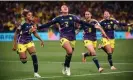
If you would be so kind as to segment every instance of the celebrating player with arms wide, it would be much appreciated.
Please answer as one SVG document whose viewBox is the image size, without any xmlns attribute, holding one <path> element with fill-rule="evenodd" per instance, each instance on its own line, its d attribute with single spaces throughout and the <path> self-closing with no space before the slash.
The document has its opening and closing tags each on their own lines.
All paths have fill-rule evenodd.
<svg viewBox="0 0 133 80">
<path fill-rule="evenodd" d="M 122 26 L 126 26 L 131 25 L 133 24 L 121 23 L 118 21 L 110 17 L 110 13 L 108 11 L 104 11 L 104 18 L 101 22 L 100 20 L 100 23 L 107 35 L 110 39 L 111 40 L 107 40 L 107 39 L 103 37 L 102 40 L 101 38 L 102 44 L 99 45 L 99 48 L 103 49 L 107 54 L 108 56 L 108 61 L 110 65 L 112 70 L 115 70 L 116 69 L 113 64 L 112 57 L 112 55 L 114 51 L 115 43 L 115 39 L 114 35 L 115 25 Z"/>
<path fill-rule="evenodd" d="M 83 35 L 84 41 L 84 46 L 87 48 L 88 52 L 84 53 L 82 53 L 83 58 L 82 59 L 83 62 L 86 62 L 86 57 L 92 56 L 92 60 L 93 60 L 97 67 L 99 72 L 102 72 L 103 70 L 104 69 L 100 67 L 98 60 L 96 56 L 96 51 L 95 51 L 97 43 L 96 34 L 96 29 L 100 30 L 104 36 L 105 37 L 108 39 L 108 38 L 104 31 L 101 27 L 97 20 L 93 19 L 92 18 L 92 14 L 88 11 L 85 12 L 85 17 L 84 21 L 85 21 L 93 25 L 93 27 L 86 26 L 82 24 L 80 29 L 83 29 L 84 31 Z M 95 24 L 98 24 L 96 27 Z"/>
<path fill-rule="evenodd" d="M 75 27 L 75 22 L 78 23 L 86 25 L 91 26 L 90 24 L 80 20 L 80 19 L 75 16 L 68 13 L 69 11 L 68 6 L 66 5 L 62 5 L 61 8 L 61 15 L 60 15 L 52 20 L 52 21 L 49 22 L 40 26 L 39 29 L 48 27 L 53 24 L 57 23 L 61 26 L 59 27 L 60 37 L 60 42 L 62 47 L 66 50 L 66 54 L 65 61 L 63 68 L 62 73 L 68 75 L 69 77 L 71 73 L 70 72 L 70 64 L 72 56 L 72 54 L 74 50 L 76 37 L 75 31 L 76 25 Z"/>
</svg>

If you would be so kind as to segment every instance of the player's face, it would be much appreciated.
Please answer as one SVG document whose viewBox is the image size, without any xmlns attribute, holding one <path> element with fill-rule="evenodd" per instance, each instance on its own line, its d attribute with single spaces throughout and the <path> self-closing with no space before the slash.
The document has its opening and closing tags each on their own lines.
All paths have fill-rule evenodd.
<svg viewBox="0 0 133 80">
<path fill-rule="evenodd" d="M 69 9 L 68 10 L 68 6 L 64 5 L 62 6 L 61 7 L 61 12 L 66 13 L 68 13 Z"/>
<path fill-rule="evenodd" d="M 87 19 L 92 17 L 90 16 L 92 16 L 90 12 L 86 11 L 85 14 L 85 18 Z"/>
<path fill-rule="evenodd" d="M 104 12 L 104 17 L 105 19 L 109 19 L 110 17 L 110 13 L 107 11 Z"/>
<path fill-rule="evenodd" d="M 33 17 L 32 12 L 29 12 L 26 16 L 27 19 L 31 21 L 33 20 Z"/>
</svg>

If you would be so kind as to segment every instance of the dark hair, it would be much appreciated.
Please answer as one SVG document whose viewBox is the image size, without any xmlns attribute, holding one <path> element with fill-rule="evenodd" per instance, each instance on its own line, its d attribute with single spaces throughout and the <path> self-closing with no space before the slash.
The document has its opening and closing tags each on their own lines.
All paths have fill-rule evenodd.
<svg viewBox="0 0 133 80">
<path fill-rule="evenodd" d="M 86 12 L 90 12 L 92 11 L 86 10 L 84 11 Z"/>
<path fill-rule="evenodd" d="M 112 13 L 111 12 L 111 10 L 104 10 L 104 12 Z"/>
<path fill-rule="evenodd" d="M 109 12 L 109 10 L 104 10 L 104 12 Z"/>
<path fill-rule="evenodd" d="M 26 17 L 26 16 L 30 11 L 26 9 L 24 9 L 22 13 L 22 16 Z"/>
<path fill-rule="evenodd" d="M 67 6 L 69 9 L 69 6 L 65 3 L 60 6 L 62 7 L 63 6 Z"/>
<path fill-rule="evenodd" d="M 88 10 L 87 10 L 83 13 L 89 12 L 90 13 L 92 12 Z"/>
</svg>

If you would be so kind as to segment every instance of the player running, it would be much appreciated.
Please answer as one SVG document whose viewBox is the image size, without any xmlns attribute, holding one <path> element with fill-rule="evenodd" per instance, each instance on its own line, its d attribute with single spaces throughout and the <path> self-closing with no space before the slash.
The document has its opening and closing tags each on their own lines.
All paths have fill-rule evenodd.
<svg viewBox="0 0 133 80">
<path fill-rule="evenodd" d="M 43 25 L 39 27 L 39 29 L 47 27 L 53 24 L 57 23 L 61 26 L 59 27 L 60 37 L 60 42 L 61 46 L 65 49 L 66 53 L 65 60 L 63 68 L 62 73 L 67 75 L 68 76 L 72 75 L 71 74 L 70 69 L 70 64 L 72 56 L 72 54 L 74 50 L 76 37 L 75 31 L 76 25 L 75 27 L 75 22 L 77 23 L 84 24 L 90 26 L 91 26 L 90 24 L 80 20 L 75 16 L 68 13 L 69 11 L 68 6 L 66 5 L 62 5 L 61 8 L 61 15 L 59 15 L 59 16 L 55 18 L 51 21 L 46 24 L 43 24 Z"/>
<path fill-rule="evenodd" d="M 84 30 L 83 36 L 84 40 L 84 46 L 87 48 L 88 52 L 84 53 L 82 53 L 82 57 L 83 55 L 82 60 L 84 62 L 86 62 L 86 57 L 87 57 L 91 56 L 92 58 L 92 59 L 96 65 L 98 69 L 99 72 L 102 72 L 103 70 L 102 66 L 101 68 L 100 66 L 96 55 L 96 51 L 95 51 L 97 43 L 96 34 L 96 29 L 100 30 L 106 39 L 107 38 L 108 38 L 104 31 L 100 26 L 100 25 L 97 20 L 93 19 L 92 18 L 92 14 L 88 11 L 85 12 L 85 17 L 84 21 L 85 21 L 93 25 L 93 27 L 85 26 L 86 25 L 81 25 L 81 28 L 79 28 Z M 98 26 L 95 26 L 95 24 L 98 24 Z"/>
<path fill-rule="evenodd" d="M 38 61 L 37 59 L 35 46 L 33 42 L 31 34 L 33 33 L 33 35 L 41 41 L 41 46 L 44 46 L 44 43 L 41 39 L 37 33 L 35 28 L 32 27 L 36 27 L 35 26 L 33 22 L 33 17 L 32 12 L 31 12 L 27 10 L 23 12 L 24 17 L 25 19 L 25 23 L 24 23 L 20 26 L 18 27 L 14 35 L 14 37 L 13 50 L 16 51 L 16 49 L 19 54 L 20 59 L 23 64 L 25 64 L 27 62 L 27 58 L 26 51 L 28 51 L 31 56 L 33 62 L 34 72 L 34 77 L 38 77 L 37 78 L 41 77 L 38 73 Z"/>
<path fill-rule="evenodd" d="M 116 70 L 116 68 L 113 64 L 112 57 L 112 55 L 114 51 L 115 43 L 114 33 L 115 27 L 114 29 L 115 25 L 123 26 L 127 26 L 132 24 L 122 23 L 121 23 L 115 19 L 114 19 L 110 17 L 110 13 L 108 11 L 104 11 L 104 18 L 101 22 L 100 20 L 100 24 L 103 28 L 107 35 L 110 39 L 110 40 L 105 39 L 107 38 L 103 38 L 101 39 L 102 43 L 102 44 L 99 45 L 99 48 L 104 50 L 107 54 L 108 56 L 108 61 L 111 67 L 111 70 Z"/>
</svg>

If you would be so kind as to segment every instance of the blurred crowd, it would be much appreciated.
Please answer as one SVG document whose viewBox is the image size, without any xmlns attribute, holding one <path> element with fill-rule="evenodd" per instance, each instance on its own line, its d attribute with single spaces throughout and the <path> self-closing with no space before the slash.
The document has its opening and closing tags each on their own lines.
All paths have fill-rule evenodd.
<svg viewBox="0 0 133 80">
<path fill-rule="evenodd" d="M 93 15 L 93 18 L 97 19 L 99 22 L 103 17 L 103 12 L 104 10 L 108 10 L 111 14 L 111 16 L 115 18 L 121 22 L 132 23 L 133 23 L 133 6 L 133 2 L 120 2 L 114 1 L 116 2 L 106 1 L 72 1 L 65 2 L 63 1 L 13 1 L 9 2 L 5 1 L 0 1 L 0 32 L 11 32 L 15 31 L 15 30 L 17 26 L 15 24 L 19 21 L 23 21 L 24 19 L 25 18 L 21 17 L 21 14 L 24 9 L 28 9 L 28 10 L 32 11 L 35 17 L 36 22 L 40 24 L 46 23 L 47 22 L 53 18 L 59 15 L 60 13 L 60 6 L 63 4 L 67 4 L 69 7 L 71 15 L 72 14 L 74 14 L 81 18 L 84 16 L 84 12 L 87 10 L 91 11 Z M 126 27 L 118 27 L 117 30 L 133 30 L 130 26 Z M 48 31 L 44 29 L 40 31 Z"/>
</svg>

